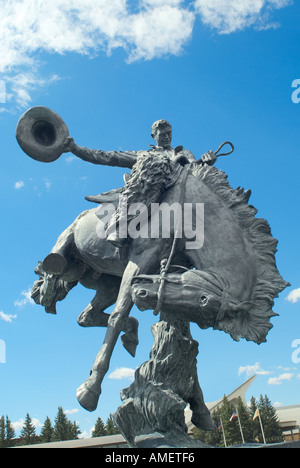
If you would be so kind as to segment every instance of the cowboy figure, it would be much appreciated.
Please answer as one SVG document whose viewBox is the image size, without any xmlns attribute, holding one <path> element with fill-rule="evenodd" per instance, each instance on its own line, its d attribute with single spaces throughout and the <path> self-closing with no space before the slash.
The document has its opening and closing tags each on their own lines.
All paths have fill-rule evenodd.
<svg viewBox="0 0 300 468">
<path fill-rule="evenodd" d="M 127 203 L 143 203 L 149 205 L 158 201 L 161 194 L 175 183 L 179 176 L 182 166 L 196 161 L 195 157 L 189 150 L 185 150 L 182 146 L 173 149 L 171 145 L 172 137 L 172 126 L 165 120 L 157 120 L 152 126 L 151 135 L 158 144 L 145 151 L 110 151 L 94 150 L 79 146 L 75 143 L 73 138 L 69 137 L 65 140 L 64 152 L 71 152 L 75 155 L 83 160 L 96 164 L 112 166 L 125 167 L 132 169 L 131 174 L 126 176 L 124 188 L 107 193 L 121 193 L 123 197 L 126 197 Z M 127 239 L 119 237 L 116 227 L 123 215 L 121 202 L 106 230 L 107 241 L 111 242 L 118 247 L 122 247 Z M 202 156 L 200 160 L 201 164 L 213 165 L 217 158 L 213 151 L 209 151 Z M 98 200 L 102 202 L 106 199 L 100 196 Z M 94 197 L 89 197 L 90 200 Z"/>
</svg>

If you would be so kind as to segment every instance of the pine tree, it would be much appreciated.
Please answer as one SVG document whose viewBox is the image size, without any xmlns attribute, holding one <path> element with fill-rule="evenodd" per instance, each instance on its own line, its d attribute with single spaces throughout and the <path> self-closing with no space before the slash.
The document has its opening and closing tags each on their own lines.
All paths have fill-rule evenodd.
<svg viewBox="0 0 300 468">
<path fill-rule="evenodd" d="M 6 435 L 5 428 L 5 418 L 3 415 L 0 419 L 0 448 L 5 448 Z"/>
<path fill-rule="evenodd" d="M 78 425 L 74 421 L 73 423 L 69 420 L 61 407 L 59 407 L 57 415 L 55 419 L 55 423 L 52 441 L 59 441 L 74 440 L 78 438 L 78 436 L 81 432 Z"/>
<path fill-rule="evenodd" d="M 266 394 L 264 398 L 261 394 L 260 398 L 259 405 L 260 414 L 264 431 L 266 442 L 269 443 L 279 442 L 283 440 L 282 430 L 281 430 L 275 409 L 272 405 Z"/>
<path fill-rule="evenodd" d="M 281 442 L 284 439 L 282 433 L 275 409 L 267 396 L 263 397 L 261 395 L 258 402 L 252 396 L 249 408 L 243 403 L 239 396 L 237 407 L 245 443 L 259 442 L 264 443 L 259 418 L 252 420 L 258 408 L 262 422 L 265 437 L 267 443 Z M 223 424 L 227 445 L 231 445 L 240 444 L 242 440 L 241 433 L 239 426 L 238 419 L 234 418 L 231 422 L 229 420 L 235 409 L 235 407 L 225 396 L 223 400 L 223 405 L 218 411 L 213 413 L 212 417 L 218 428 L 221 417 Z M 195 428 L 193 431 L 193 438 L 199 438 L 210 445 L 217 446 L 224 446 L 224 441 L 222 435 L 222 431 L 205 432 Z"/>
<path fill-rule="evenodd" d="M 24 426 L 23 427 L 21 433 L 21 437 L 22 445 L 31 445 L 36 443 L 37 441 L 37 436 L 35 431 L 35 427 L 32 423 L 31 417 L 30 417 L 28 413 L 27 413 Z"/>
<path fill-rule="evenodd" d="M 57 415 L 55 419 L 55 422 L 53 434 L 53 441 L 63 441 L 68 440 L 69 434 L 69 427 L 68 420 L 64 412 L 62 407 L 60 407 L 59 406 Z"/>
<path fill-rule="evenodd" d="M 223 404 L 220 412 L 221 414 L 223 426 L 224 429 L 227 446 L 231 446 L 237 443 L 240 443 L 240 433 L 237 420 L 229 421 L 235 409 L 234 405 L 231 403 L 225 395 L 223 399 Z M 222 439 L 222 446 L 224 445 L 224 441 Z"/>
<path fill-rule="evenodd" d="M 249 411 L 251 420 L 252 430 L 252 436 L 253 442 L 263 442 L 263 439 L 259 420 L 257 417 L 254 421 L 253 418 L 257 409 L 258 409 L 258 405 L 255 398 L 252 395 L 250 402 L 250 406 Z"/>
<path fill-rule="evenodd" d="M 78 437 L 81 433 L 80 429 L 76 422 L 74 420 L 73 424 L 71 421 L 68 421 L 69 432 L 68 433 L 68 440 L 74 440 L 78 439 Z"/>
<path fill-rule="evenodd" d="M 245 443 L 251 443 L 253 442 L 253 438 L 252 421 L 249 409 L 248 408 L 243 402 L 240 396 L 238 399 L 238 403 L 237 408 L 239 416 Z"/>
<path fill-rule="evenodd" d="M 92 432 L 92 438 L 105 436 L 106 434 L 106 429 L 104 423 L 100 417 L 98 417 L 93 431 Z"/>
<path fill-rule="evenodd" d="M 111 416 L 107 419 L 106 426 L 106 435 L 112 435 L 119 434 L 119 430 L 114 421 L 112 417 L 112 415 L 109 415 Z"/>
<path fill-rule="evenodd" d="M 13 447 L 15 443 L 14 441 L 15 437 L 15 431 L 9 418 L 6 416 L 5 432 L 6 438 L 5 446 L 8 447 Z"/>
<path fill-rule="evenodd" d="M 46 443 L 48 443 L 52 441 L 54 430 L 52 426 L 51 420 L 47 417 L 42 428 L 41 433 L 41 442 Z"/>
</svg>

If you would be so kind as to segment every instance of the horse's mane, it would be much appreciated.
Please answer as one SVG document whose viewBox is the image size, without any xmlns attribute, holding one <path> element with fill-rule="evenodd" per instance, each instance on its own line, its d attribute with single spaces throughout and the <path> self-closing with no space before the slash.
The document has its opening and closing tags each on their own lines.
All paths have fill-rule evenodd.
<svg viewBox="0 0 300 468">
<path fill-rule="evenodd" d="M 241 336 L 249 341 L 261 343 L 266 341 L 266 335 L 273 326 L 270 322 L 270 318 L 279 315 L 273 312 L 274 298 L 290 284 L 283 280 L 277 269 L 275 257 L 278 241 L 272 237 L 270 226 L 265 219 L 256 218 L 257 209 L 248 203 L 251 193 L 250 189 L 246 191 L 242 188 L 232 189 L 227 179 L 227 175 L 214 167 L 206 166 L 202 167 L 194 164 L 191 173 L 199 180 L 206 184 L 232 211 L 250 244 L 255 258 L 257 279 L 252 291 L 252 295 L 249 301 L 253 307 L 249 306 L 249 310 L 236 313 L 233 318 L 226 317 L 218 323 L 216 328 L 226 331 L 237 341 Z"/>
</svg>

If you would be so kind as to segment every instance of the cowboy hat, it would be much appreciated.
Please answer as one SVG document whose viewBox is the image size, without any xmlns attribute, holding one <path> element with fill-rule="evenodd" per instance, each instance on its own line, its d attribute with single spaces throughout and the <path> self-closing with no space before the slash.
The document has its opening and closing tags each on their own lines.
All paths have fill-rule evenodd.
<svg viewBox="0 0 300 468">
<path fill-rule="evenodd" d="M 64 151 L 64 143 L 69 134 L 68 127 L 59 115 L 47 107 L 38 106 L 28 109 L 22 116 L 17 124 L 16 133 L 16 137 L 19 144 L 23 151 L 32 158 L 38 161 L 45 162 L 52 162 L 58 159 Z"/>
</svg>

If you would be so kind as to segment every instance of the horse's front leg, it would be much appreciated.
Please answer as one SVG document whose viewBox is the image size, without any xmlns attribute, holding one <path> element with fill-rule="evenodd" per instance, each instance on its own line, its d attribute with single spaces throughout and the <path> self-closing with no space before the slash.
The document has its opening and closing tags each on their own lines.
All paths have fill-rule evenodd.
<svg viewBox="0 0 300 468">
<path fill-rule="evenodd" d="M 98 402 L 101 392 L 101 386 L 103 379 L 109 368 L 111 357 L 120 333 L 124 328 L 133 304 L 130 291 L 132 278 L 138 274 L 140 269 L 135 263 L 129 262 L 125 270 L 122 280 L 119 293 L 114 310 L 110 316 L 104 342 L 95 360 L 91 370 L 90 377 L 77 389 L 77 398 L 82 407 L 89 411 L 95 411 L 97 407 Z"/>
</svg>

